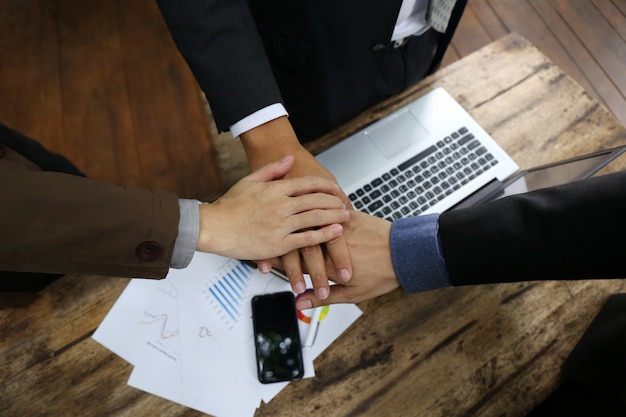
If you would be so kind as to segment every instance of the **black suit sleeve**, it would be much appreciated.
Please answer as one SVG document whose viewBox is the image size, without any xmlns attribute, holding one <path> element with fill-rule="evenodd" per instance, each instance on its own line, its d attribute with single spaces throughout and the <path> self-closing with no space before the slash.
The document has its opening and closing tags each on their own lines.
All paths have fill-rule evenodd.
<svg viewBox="0 0 626 417">
<path fill-rule="evenodd" d="M 463 285 L 544 279 L 626 278 L 626 171 L 520 195 L 505 198 L 487 205 L 444 213 L 440 218 L 440 234 L 443 252 L 452 285 Z"/>
<path fill-rule="evenodd" d="M 175 42 L 191 69 L 210 103 L 217 126 L 220 131 L 228 130 L 231 125 L 248 115 L 273 103 L 283 102 L 248 4 L 246 0 L 156 0 Z"/>
</svg>

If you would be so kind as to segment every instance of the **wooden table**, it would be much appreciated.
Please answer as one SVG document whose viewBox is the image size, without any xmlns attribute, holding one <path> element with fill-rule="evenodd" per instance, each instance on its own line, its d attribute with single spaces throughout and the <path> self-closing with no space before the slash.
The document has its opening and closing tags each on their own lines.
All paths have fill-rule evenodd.
<svg viewBox="0 0 626 417">
<path fill-rule="evenodd" d="M 400 290 L 360 305 L 365 314 L 316 360 L 316 378 L 291 383 L 278 397 L 261 407 L 256 416 L 501 416 L 522 416 L 549 395 L 559 383 L 559 368 L 609 294 L 624 291 L 626 280 L 518 283 L 446 289 L 408 296 Z M 25 310 L 0 310 L 0 416 L 196 416 L 200 413 L 126 386 L 131 366 L 92 340 L 91 335 L 127 283 L 127 279 L 67 276 L 46 290 L 35 305 Z M 523 168 L 626 143 L 626 129 L 608 112 L 527 41 L 514 33 L 447 67 L 405 93 L 382 104 L 309 146 L 314 153 L 439 85 L 447 89 L 512 156 Z M 610 166 L 612 170 L 625 169 L 626 158 L 619 159 Z"/>
</svg>

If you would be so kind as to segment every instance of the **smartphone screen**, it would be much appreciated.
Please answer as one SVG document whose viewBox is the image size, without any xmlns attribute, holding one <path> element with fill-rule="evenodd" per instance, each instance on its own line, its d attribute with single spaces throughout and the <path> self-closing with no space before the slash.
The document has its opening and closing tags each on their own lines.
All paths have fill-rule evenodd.
<svg viewBox="0 0 626 417">
<path fill-rule="evenodd" d="M 280 292 L 278 293 L 259 295 L 252 298 L 252 310 L 255 348 L 257 360 L 258 377 L 261 383 L 269 383 L 292 380 L 302 378 L 304 371 L 301 344 L 295 305 L 295 298 L 292 292 Z"/>
</svg>

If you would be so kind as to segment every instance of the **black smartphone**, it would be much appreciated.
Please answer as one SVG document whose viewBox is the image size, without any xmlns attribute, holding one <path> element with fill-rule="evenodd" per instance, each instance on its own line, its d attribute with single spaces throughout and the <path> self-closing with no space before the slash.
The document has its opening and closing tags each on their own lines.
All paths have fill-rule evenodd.
<svg viewBox="0 0 626 417">
<path fill-rule="evenodd" d="M 272 383 L 303 378 L 304 372 L 301 343 L 294 295 L 290 292 L 279 292 L 270 294 L 259 295 L 252 297 L 252 314 L 254 333 L 254 339 L 257 362 L 258 378 L 261 383 Z"/>
</svg>

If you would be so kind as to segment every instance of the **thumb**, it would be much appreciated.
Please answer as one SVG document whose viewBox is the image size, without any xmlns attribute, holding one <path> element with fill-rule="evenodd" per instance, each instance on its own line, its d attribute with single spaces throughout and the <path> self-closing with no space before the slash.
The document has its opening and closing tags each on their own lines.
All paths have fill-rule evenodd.
<svg viewBox="0 0 626 417">
<path fill-rule="evenodd" d="M 244 180 L 249 181 L 268 182 L 282 177 L 290 170 L 293 165 L 294 161 L 293 155 L 287 155 L 280 160 L 268 164 L 247 176 Z"/>
</svg>

